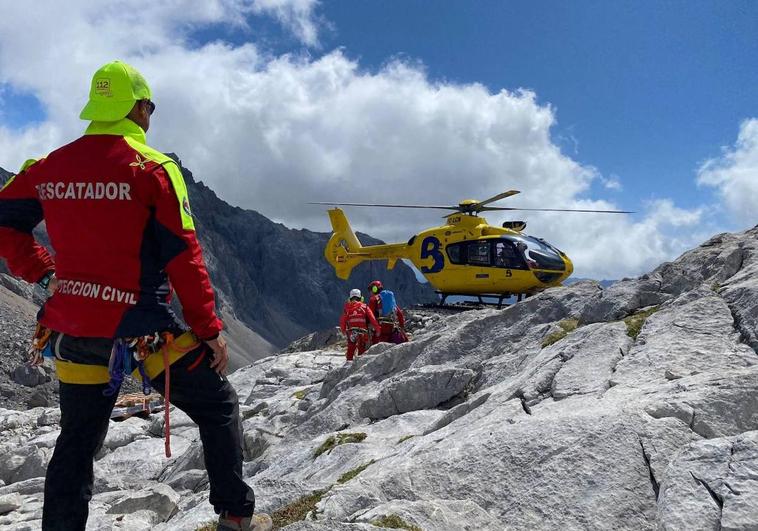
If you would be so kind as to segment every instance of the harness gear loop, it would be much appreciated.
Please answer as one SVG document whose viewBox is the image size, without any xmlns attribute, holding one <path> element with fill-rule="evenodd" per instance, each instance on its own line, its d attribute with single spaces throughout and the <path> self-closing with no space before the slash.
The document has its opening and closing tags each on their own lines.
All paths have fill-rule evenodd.
<svg viewBox="0 0 758 531">
<path fill-rule="evenodd" d="M 348 336 L 351 342 L 357 342 L 358 336 L 363 335 L 368 335 L 368 331 L 366 328 L 356 327 L 352 327 L 348 328 Z"/>
<path fill-rule="evenodd" d="M 110 377 L 107 388 L 103 391 L 103 395 L 107 396 L 111 396 L 119 392 L 125 375 L 131 373 L 133 361 L 137 366 L 141 363 L 135 360 L 132 354 L 131 341 L 126 339 L 118 339 L 114 341 L 109 361 L 108 372 Z"/>
</svg>

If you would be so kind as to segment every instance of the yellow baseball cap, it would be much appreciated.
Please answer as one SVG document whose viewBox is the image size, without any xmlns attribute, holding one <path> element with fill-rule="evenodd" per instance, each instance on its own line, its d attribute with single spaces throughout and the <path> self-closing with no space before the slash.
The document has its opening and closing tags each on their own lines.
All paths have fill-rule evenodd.
<svg viewBox="0 0 758 531">
<path fill-rule="evenodd" d="M 144 77 L 133 67 L 120 61 L 114 61 L 101 67 L 93 76 L 88 102 L 80 113 L 80 118 L 86 120 L 111 122 L 120 120 L 126 117 L 137 100 L 151 99 L 151 91 Z"/>
</svg>

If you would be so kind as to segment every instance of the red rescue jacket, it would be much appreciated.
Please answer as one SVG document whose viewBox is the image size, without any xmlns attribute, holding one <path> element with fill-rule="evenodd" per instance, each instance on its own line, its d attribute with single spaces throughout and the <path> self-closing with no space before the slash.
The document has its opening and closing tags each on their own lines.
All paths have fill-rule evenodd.
<svg viewBox="0 0 758 531">
<path fill-rule="evenodd" d="M 367 329 L 370 323 L 376 332 L 380 329 L 379 324 L 370 308 L 365 303 L 358 301 L 348 301 L 345 305 L 340 321 L 340 327 L 343 333 L 347 335 L 347 330 L 354 328 Z"/>
<path fill-rule="evenodd" d="M 182 303 L 185 321 L 201 339 L 213 338 L 223 327 L 215 312 L 214 295 L 195 232 L 184 180 L 177 164 L 167 156 L 145 145 L 145 132 L 131 120 L 125 119 L 115 123 L 92 122 L 84 136 L 60 148 L 41 160 L 29 164 L 0 191 L 0 257 L 5 258 L 12 273 L 29 282 L 38 282 L 47 271 L 54 270 L 59 281 L 57 292 L 43 305 L 38 316 L 39 322 L 48 328 L 74 336 L 115 338 L 140 336 L 174 327 L 176 320 L 168 305 L 174 288 Z M 56 259 L 33 239 L 32 229 L 44 220 Z"/>
</svg>

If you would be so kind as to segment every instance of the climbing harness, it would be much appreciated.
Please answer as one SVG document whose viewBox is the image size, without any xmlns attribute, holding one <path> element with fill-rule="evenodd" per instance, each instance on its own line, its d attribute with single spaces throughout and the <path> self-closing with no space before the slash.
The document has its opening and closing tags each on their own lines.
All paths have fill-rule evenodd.
<svg viewBox="0 0 758 531">
<path fill-rule="evenodd" d="M 61 382 L 73 384 L 108 384 L 103 395 L 112 396 L 119 392 L 125 376 L 130 374 L 141 381 L 142 391 L 145 396 L 150 395 L 152 388 L 151 379 L 164 372 L 164 419 L 165 449 L 166 457 L 171 457 L 170 438 L 170 366 L 185 355 L 198 347 L 200 342 L 192 332 L 186 332 L 176 337 L 170 332 L 156 333 L 134 338 L 121 338 L 114 341 L 107 369 L 104 365 L 93 365 L 71 362 L 63 359 L 55 358 L 56 373 Z M 28 363 L 32 366 L 42 365 L 45 356 L 53 357 L 50 342 L 52 330 L 38 324 L 28 351 Z M 187 370 L 193 370 L 205 355 L 204 353 Z"/>
<path fill-rule="evenodd" d="M 107 396 L 111 396 L 119 391 L 125 375 L 132 374 L 139 377 L 142 383 L 142 391 L 146 396 L 150 394 L 152 386 L 149 375 L 157 375 L 161 368 L 164 374 L 164 421 L 165 453 L 166 457 L 171 457 L 170 436 L 170 365 L 185 354 L 197 348 L 198 340 L 189 332 L 183 334 L 177 338 L 170 332 L 164 332 L 160 334 L 156 333 L 135 338 L 117 339 L 114 343 L 108 369 L 110 380 L 107 387 L 103 393 Z M 162 367 L 157 364 L 162 363 Z"/>
<path fill-rule="evenodd" d="M 349 340 L 354 343 L 357 342 L 359 335 L 368 335 L 368 330 L 364 328 L 356 327 L 351 327 L 348 329 L 349 333 Z"/>
</svg>

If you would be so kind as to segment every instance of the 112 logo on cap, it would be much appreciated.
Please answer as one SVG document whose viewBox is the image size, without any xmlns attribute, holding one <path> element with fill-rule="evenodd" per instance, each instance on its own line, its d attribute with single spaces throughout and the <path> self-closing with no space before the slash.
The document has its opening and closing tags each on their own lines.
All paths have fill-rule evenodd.
<svg viewBox="0 0 758 531">
<path fill-rule="evenodd" d="M 111 80 L 108 78 L 99 78 L 95 80 L 95 91 L 98 95 L 106 97 L 112 97 L 111 88 Z"/>
</svg>

